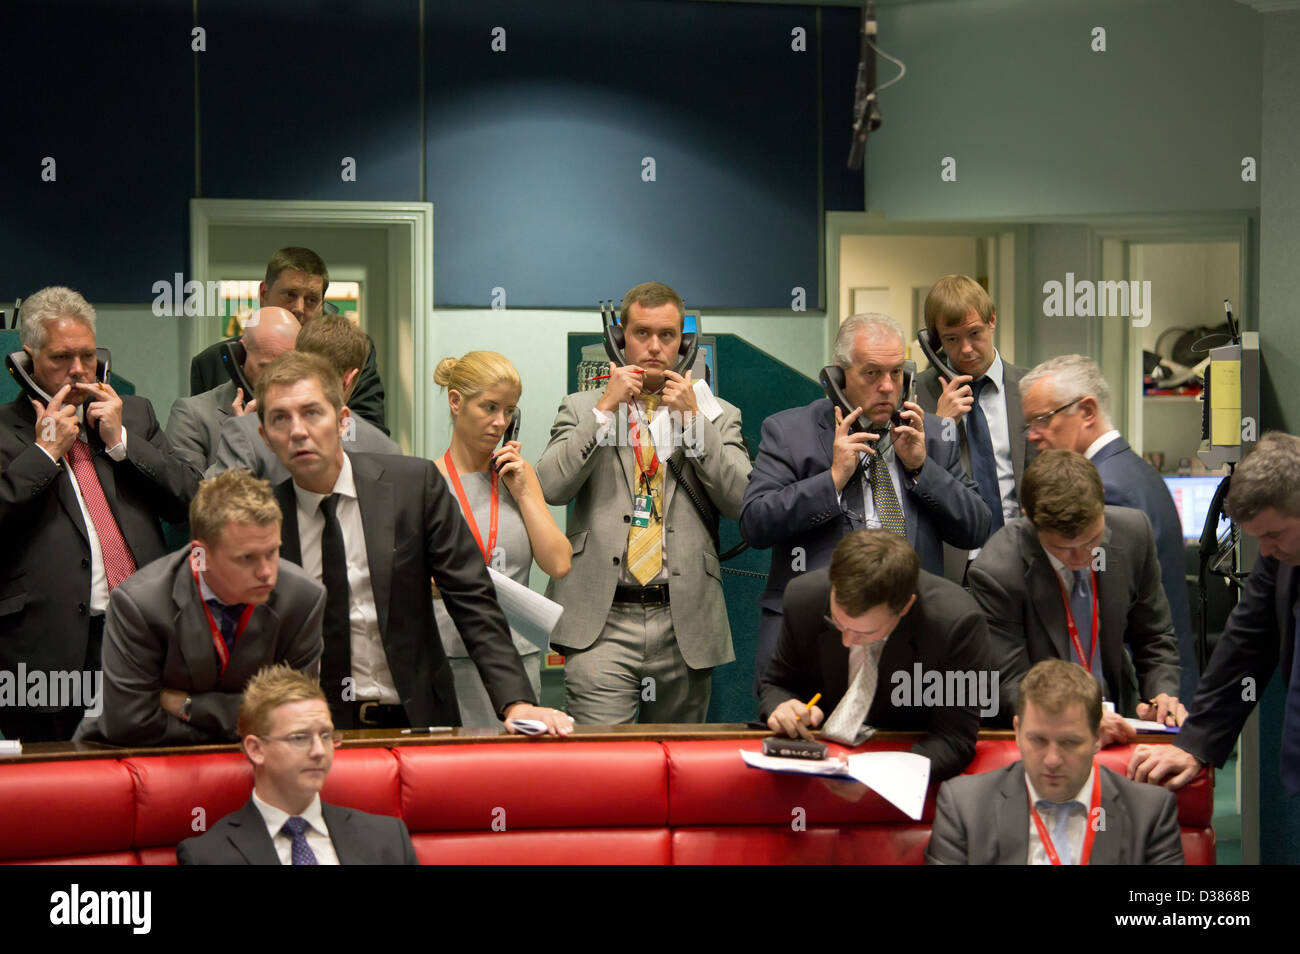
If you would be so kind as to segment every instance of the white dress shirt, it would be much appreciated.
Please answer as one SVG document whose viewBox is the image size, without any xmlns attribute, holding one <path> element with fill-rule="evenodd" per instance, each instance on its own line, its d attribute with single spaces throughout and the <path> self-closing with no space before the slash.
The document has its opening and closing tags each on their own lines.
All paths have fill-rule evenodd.
<svg viewBox="0 0 1300 954">
<path fill-rule="evenodd" d="M 90 553 L 91 585 L 89 604 L 89 614 L 93 616 L 104 615 L 108 604 L 109 591 L 99 538 L 71 465 L 55 459 L 41 446 L 42 451 L 58 466 L 62 467 L 73 489 L 86 531 Z M 126 427 L 121 427 L 121 440 L 106 452 L 118 463 L 126 458 Z M 84 406 L 77 406 L 78 420 L 84 420 Z M 78 438 L 82 443 L 89 443 L 83 427 Z"/>
<path fill-rule="evenodd" d="M 349 457 L 343 454 L 343 466 L 331 492 L 340 495 L 336 513 L 344 541 L 349 589 L 349 610 L 351 661 L 355 700 L 399 704 L 400 700 L 384 649 L 370 576 L 362 519 Z M 294 483 L 303 569 L 314 579 L 323 584 L 321 545 L 325 522 L 319 506 L 327 495 L 307 491 Z"/>
<path fill-rule="evenodd" d="M 1073 802 L 1082 805 L 1082 812 L 1074 810 L 1068 822 L 1066 830 L 1070 860 L 1077 864 L 1081 861 L 1081 851 L 1089 823 L 1090 801 L 1096 768 L 1095 762 L 1084 784 L 1064 805 Z M 1028 865 L 1051 865 L 1031 813 L 1027 819 L 1029 830 Z M 1050 837 L 1055 830 L 1056 816 L 1040 811 L 1040 817 Z M 1025 777 L 1030 805 L 1035 806 L 1040 798 L 1026 772 Z M 1054 845 L 1063 864 L 1067 861 L 1064 846 Z"/>
<path fill-rule="evenodd" d="M 318 793 L 300 816 L 310 825 L 305 831 L 305 837 L 319 865 L 340 865 L 339 860 L 322 815 L 320 798 Z M 292 816 L 262 800 L 254 790 L 252 797 L 253 803 L 261 814 L 282 865 L 292 865 L 292 836 L 282 831 L 285 822 Z"/>
<path fill-rule="evenodd" d="M 1090 461 L 1096 453 L 1114 440 L 1121 437 L 1120 432 L 1116 429 L 1111 429 L 1101 435 L 1089 445 L 1084 454 Z"/>
</svg>

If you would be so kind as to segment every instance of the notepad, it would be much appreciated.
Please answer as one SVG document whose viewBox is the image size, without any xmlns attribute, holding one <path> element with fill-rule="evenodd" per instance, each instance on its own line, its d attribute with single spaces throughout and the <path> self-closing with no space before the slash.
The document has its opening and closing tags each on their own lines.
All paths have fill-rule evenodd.
<svg viewBox="0 0 1300 954">
<path fill-rule="evenodd" d="M 854 780 L 862 783 L 914 820 L 920 820 L 928 787 L 931 763 L 929 758 L 910 752 L 867 752 L 850 755 L 845 759 L 806 760 L 766 756 L 759 752 L 740 749 L 741 757 L 748 767 L 772 772 Z"/>
<path fill-rule="evenodd" d="M 1169 726 L 1160 722 L 1126 717 L 1125 721 L 1127 722 L 1139 732 L 1162 733 L 1177 733 L 1181 730 L 1176 726 Z"/>
</svg>

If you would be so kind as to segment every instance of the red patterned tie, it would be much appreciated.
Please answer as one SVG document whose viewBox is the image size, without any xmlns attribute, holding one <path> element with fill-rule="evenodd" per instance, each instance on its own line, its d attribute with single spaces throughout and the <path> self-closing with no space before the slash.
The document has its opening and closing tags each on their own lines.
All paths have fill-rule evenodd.
<svg viewBox="0 0 1300 954">
<path fill-rule="evenodd" d="M 110 591 L 137 570 L 135 560 L 123 537 L 118 524 L 105 496 L 99 477 L 94 467 L 92 452 L 84 442 L 76 440 L 67 455 L 88 512 L 98 537 L 108 585 Z"/>
</svg>

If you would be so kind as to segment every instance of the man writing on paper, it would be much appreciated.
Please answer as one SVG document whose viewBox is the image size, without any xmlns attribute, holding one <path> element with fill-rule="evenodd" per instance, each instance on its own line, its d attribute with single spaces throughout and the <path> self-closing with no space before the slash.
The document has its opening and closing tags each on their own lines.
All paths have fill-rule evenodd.
<svg viewBox="0 0 1300 954">
<path fill-rule="evenodd" d="M 828 568 L 808 572 L 791 583 L 784 597 L 781 637 L 761 682 L 760 715 L 772 730 L 795 738 L 803 724 L 816 729 L 824 720 L 823 708 L 802 703 L 820 691 L 827 713 L 823 737 L 855 747 L 877 728 L 926 731 L 911 751 L 931 759 L 931 779 L 946 779 L 962 771 L 973 757 L 982 706 L 994 713 L 998 704 L 995 674 L 990 671 L 988 629 L 976 603 L 958 585 L 920 569 L 918 557 L 904 539 L 884 529 L 854 531 L 835 548 Z M 937 672 L 945 685 L 961 686 L 963 698 L 928 698 L 915 685 L 926 672 Z M 961 674 L 962 680 L 946 678 L 948 673 Z"/>
<path fill-rule="evenodd" d="M 1101 744 L 1102 701 L 1099 683 L 1077 664 L 1051 658 L 1035 665 L 1021 682 L 1014 725 L 1021 760 L 1001 770 L 951 779 L 941 786 L 926 859 L 927 864 L 1096 864 L 1180 864 L 1184 863 L 1175 797 L 1158 787 L 1133 782 L 1094 761 Z"/>
</svg>

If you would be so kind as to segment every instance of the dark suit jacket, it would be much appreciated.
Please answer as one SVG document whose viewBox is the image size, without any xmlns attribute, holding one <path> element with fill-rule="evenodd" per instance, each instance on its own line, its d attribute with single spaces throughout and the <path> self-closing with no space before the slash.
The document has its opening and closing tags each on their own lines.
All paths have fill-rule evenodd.
<svg viewBox="0 0 1300 954">
<path fill-rule="evenodd" d="M 810 404 L 774 414 L 763 422 L 761 447 L 741 506 L 740 529 L 745 540 L 755 548 L 773 548 L 767 587 L 759 601 L 760 607 L 780 613 L 782 595 L 791 579 L 800 572 L 826 566 L 836 544 L 852 529 L 849 518 L 843 513 L 830 472 L 835 425 L 832 402 L 822 398 Z M 900 471 L 901 504 L 907 519 L 908 539 L 919 556 L 923 569 L 936 574 L 944 573 L 942 542 L 969 549 L 983 544 L 989 533 L 990 515 L 974 481 L 962 473 L 957 443 L 942 440 L 943 424 L 939 418 L 927 414 L 925 423 L 927 459 L 915 483 Z M 802 559 L 795 559 L 794 548 L 802 548 Z"/>
<path fill-rule="evenodd" d="M 85 526 L 73 487 L 62 471 L 35 443 L 35 411 L 23 394 L 0 409 L 0 535 L 6 555 L 0 566 L 0 670 L 14 671 L 20 660 L 31 670 L 80 670 L 86 662 L 91 581 L 90 550 Z M 127 432 L 126 459 L 116 463 L 102 449 L 94 452 L 94 465 L 107 499 L 138 568 L 166 554 L 161 521 L 185 522 L 190 499 L 197 490 L 197 476 L 174 456 L 146 398 L 130 395 L 123 397 L 123 424 Z"/>
<path fill-rule="evenodd" d="M 384 386 L 378 372 L 376 350 L 372 339 L 368 356 L 359 374 L 348 405 L 353 412 L 368 420 L 387 434 Z M 196 395 L 231 380 L 220 357 L 220 345 L 238 338 L 228 338 L 204 349 L 192 358 L 190 372 L 191 394 Z"/>
<path fill-rule="evenodd" d="M 1102 447 L 1091 459 L 1100 474 L 1108 504 L 1142 510 L 1148 517 L 1154 530 L 1162 584 L 1171 611 L 1182 670 L 1179 695 L 1184 700 L 1191 698 L 1196 688 L 1199 671 L 1190 611 L 1186 572 L 1185 548 L 1179 515 L 1168 487 L 1155 469 L 1133 451 L 1121 436 Z"/>
<path fill-rule="evenodd" d="M 1003 358 L 1003 383 L 1010 451 L 1017 497 L 1025 467 L 1037 454 L 1036 447 L 1026 439 L 1019 381 L 1029 370 L 1009 363 Z M 916 402 L 928 413 L 937 413 L 937 404 L 942 391 L 938 370 L 932 367 L 917 375 Z M 955 582 L 963 582 L 969 550 L 945 545 L 945 575 Z M 962 471 L 968 475 L 972 474 L 968 441 L 964 424 L 958 428 Z"/>
<path fill-rule="evenodd" d="M 189 550 L 182 550 L 150 563 L 112 591 L 105 626 L 103 657 L 104 685 L 103 714 L 83 721 L 74 738 L 124 745 L 187 745 L 236 741 L 236 720 L 244 686 L 261 667 L 283 662 L 316 678 L 322 649 L 321 631 L 325 600 L 325 590 L 297 566 L 280 559 L 276 585 L 266 603 L 255 608 L 246 628 L 234 646 L 225 672 L 221 673 L 203 603 L 191 569 Z M 193 699 L 188 723 L 167 713 L 159 706 L 159 691 L 164 688 L 188 691 Z"/>
<path fill-rule="evenodd" d="M 1295 643 L 1297 602 L 1300 598 L 1300 567 L 1284 564 L 1271 557 L 1260 557 L 1248 578 L 1239 603 L 1233 609 L 1190 704 L 1188 716 L 1174 744 L 1207 762 L 1222 768 L 1246 720 L 1279 664 L 1284 685 L 1290 689 Z M 1244 700 L 1243 678 L 1253 677 L 1256 692 Z"/>
<path fill-rule="evenodd" d="M 1177 653 L 1167 601 L 1161 588 L 1153 534 L 1145 515 L 1127 508 L 1105 506 L 1106 527 L 1102 542 L 1106 564 L 1097 572 L 1100 656 L 1104 676 L 1120 715 L 1135 716 L 1138 700 L 1133 682 L 1134 672 L 1144 700 L 1162 692 L 1177 694 L 1179 673 Z M 971 566 L 968 577 L 970 592 L 988 617 L 996 668 L 1001 669 L 1002 721 L 1010 723 L 1020 680 L 1035 663 L 1046 658 L 1070 659 L 1069 637 L 1058 578 L 1030 520 L 1021 516 L 993 535 Z M 1091 625 L 1079 622 L 1081 643 L 1091 639 Z M 1125 642 L 1132 652 L 1132 663 L 1125 652 Z"/>
<path fill-rule="evenodd" d="M 405 823 L 400 819 L 329 804 L 321 801 L 322 815 L 340 864 L 419 865 Z M 281 865 L 280 859 L 262 816 L 250 798 L 241 809 L 224 817 L 202 835 L 183 840 L 177 847 L 177 860 L 181 864 L 239 865 Z"/>
<path fill-rule="evenodd" d="M 1023 762 L 1018 761 L 1004 769 L 951 779 L 940 787 L 931 838 L 926 850 L 926 864 L 1021 865 L 1028 864 L 1030 812 Z M 1174 793 L 1155 785 L 1131 781 L 1101 765 L 1103 825 L 1096 833 L 1089 865 L 1175 865 L 1184 863 Z"/>
<path fill-rule="evenodd" d="M 889 637 L 879 661 L 877 689 L 865 722 L 879 729 L 927 731 L 911 750 L 931 759 L 931 780 L 942 780 L 961 772 L 973 758 L 979 725 L 979 706 L 973 698 L 964 706 L 895 705 L 894 698 L 902 676 L 913 679 L 915 664 L 925 671 L 988 672 L 991 668 L 988 629 L 978 607 L 966 592 L 949 580 L 921 571 L 914 604 Z M 826 568 L 805 574 L 791 583 L 785 594 L 782 632 L 774 655 L 761 680 L 760 718 L 765 721 L 774 709 L 792 697 L 806 700 L 821 691 L 820 709 L 829 716 L 847 690 L 849 650 L 843 646 L 839 631 L 829 626 L 824 618 L 830 610 L 830 585 Z"/>
<path fill-rule="evenodd" d="M 366 536 L 365 545 L 382 642 L 399 697 L 413 726 L 461 725 L 452 672 L 436 626 L 429 578 L 433 577 L 498 713 L 511 703 L 536 701 L 483 560 L 455 498 L 432 461 L 406 456 L 349 454 Z M 302 565 L 296 498 L 291 479 L 274 488 L 284 517 L 281 555 Z M 352 728 L 350 711 L 341 711 L 330 689 L 326 688 L 337 728 Z"/>
</svg>

